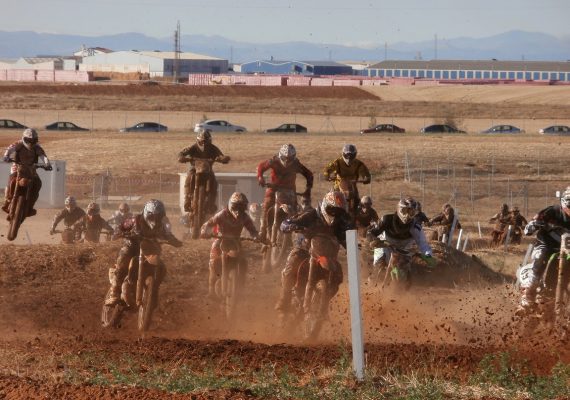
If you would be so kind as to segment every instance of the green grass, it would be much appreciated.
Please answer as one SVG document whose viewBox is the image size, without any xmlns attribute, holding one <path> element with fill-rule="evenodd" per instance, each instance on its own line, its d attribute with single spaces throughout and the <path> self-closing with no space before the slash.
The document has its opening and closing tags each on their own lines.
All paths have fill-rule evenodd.
<svg viewBox="0 0 570 400">
<path fill-rule="evenodd" d="M 266 364 L 255 370 L 240 369 L 240 359 L 235 360 L 236 369 L 219 373 L 214 365 L 198 366 L 178 362 L 157 364 L 152 359 L 136 359 L 129 356 L 118 356 L 114 359 L 94 353 L 86 353 L 69 357 L 65 361 L 65 381 L 74 384 L 83 383 L 106 386 L 131 386 L 178 393 L 198 393 L 222 390 L 236 391 L 260 398 L 324 400 L 322 399 L 384 399 L 419 400 L 491 398 L 496 399 L 547 399 L 568 398 L 570 394 L 570 365 L 557 364 L 548 376 L 540 376 L 530 372 L 528 361 L 516 361 L 510 353 L 499 353 L 485 356 L 475 373 L 465 383 L 439 377 L 436 371 L 430 371 L 427 367 L 412 373 L 367 369 L 364 381 L 357 381 L 352 374 L 350 355 L 346 352 L 341 354 L 335 366 L 311 371 L 295 372 L 286 367 L 277 368 L 275 364 Z"/>
</svg>

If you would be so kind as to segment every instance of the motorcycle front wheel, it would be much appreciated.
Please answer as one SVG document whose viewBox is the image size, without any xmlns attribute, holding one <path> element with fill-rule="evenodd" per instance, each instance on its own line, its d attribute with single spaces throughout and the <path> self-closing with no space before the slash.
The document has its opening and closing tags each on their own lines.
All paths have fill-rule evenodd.
<svg viewBox="0 0 570 400">
<path fill-rule="evenodd" d="M 327 286 L 325 279 L 318 281 L 310 295 L 310 299 L 309 308 L 305 315 L 304 322 L 304 337 L 305 341 L 314 341 L 318 336 L 324 321 L 324 317 L 326 313 L 326 309 L 328 306 L 328 302 L 326 298 Z"/>
<path fill-rule="evenodd" d="M 13 206 L 15 211 L 13 213 L 10 220 L 9 230 L 7 238 L 9 241 L 13 241 L 17 236 L 19 228 L 25 217 L 26 208 L 26 204 L 24 195 L 20 195 L 16 198 L 16 202 Z"/>
<path fill-rule="evenodd" d="M 152 274 L 147 276 L 144 283 L 142 299 L 141 303 L 138 310 L 138 318 L 137 322 L 138 330 L 142 332 L 148 331 L 151 321 L 154 309 L 155 301 L 156 290 L 155 285 L 155 278 Z"/>
</svg>

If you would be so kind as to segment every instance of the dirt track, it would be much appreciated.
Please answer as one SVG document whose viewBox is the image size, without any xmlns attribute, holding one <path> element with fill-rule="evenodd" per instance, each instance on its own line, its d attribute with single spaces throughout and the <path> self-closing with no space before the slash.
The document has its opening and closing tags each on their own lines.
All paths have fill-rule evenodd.
<svg viewBox="0 0 570 400">
<path fill-rule="evenodd" d="M 208 241 L 188 242 L 179 252 L 165 246 L 165 258 L 168 263 L 168 276 L 162 287 L 159 309 L 149 338 L 140 341 L 132 315 L 119 331 L 103 331 L 98 325 L 101 302 L 107 287 L 107 267 L 113 263 L 119 243 L 103 243 L 99 246 L 81 245 L 70 247 L 62 245 L 4 246 L 0 249 L 0 336 L 0 393 L 10 398 L 79 398 L 91 396 L 103 399 L 118 398 L 183 398 L 138 388 L 114 388 L 92 386 L 94 371 L 103 376 L 113 376 L 115 367 L 131 371 L 135 363 L 139 375 L 151 374 L 154 368 L 187 365 L 194 371 L 213 369 L 212 373 L 220 378 L 233 376 L 239 363 L 239 374 L 254 374 L 270 366 L 277 374 L 286 371 L 307 380 L 308 374 L 333 368 L 350 352 L 350 348 L 338 342 L 349 340 L 349 322 L 346 283 L 332 305 L 330 324 L 323 331 L 321 344 L 303 345 L 299 333 L 281 334 L 276 327 L 276 317 L 272 307 L 278 294 L 278 274 L 261 275 L 257 264 L 258 248 L 253 245 L 247 247 L 251 267 L 248 276 L 248 288 L 239 322 L 231 328 L 225 324 L 217 307 L 206 299 Z M 548 373 L 558 361 L 570 362 L 570 353 L 560 348 L 559 354 L 553 354 L 551 342 L 522 342 L 512 335 L 510 323 L 514 303 L 508 279 L 453 251 L 447 256 L 437 251 L 440 262 L 437 275 L 419 271 L 416 288 L 403 295 L 363 285 L 367 368 L 387 372 L 396 369 L 402 373 L 412 373 L 427 366 L 442 378 L 467 380 L 486 355 L 510 351 L 517 360 L 531 359 L 529 367 L 536 374 Z M 248 391 L 220 390 L 199 394 L 192 398 L 243 398 L 254 397 Z"/>
</svg>

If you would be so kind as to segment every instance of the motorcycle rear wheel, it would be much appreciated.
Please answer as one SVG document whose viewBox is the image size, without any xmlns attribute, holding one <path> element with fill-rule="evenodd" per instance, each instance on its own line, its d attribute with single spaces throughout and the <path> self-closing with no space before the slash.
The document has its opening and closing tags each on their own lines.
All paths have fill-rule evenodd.
<svg viewBox="0 0 570 400">
<path fill-rule="evenodd" d="M 20 195 L 16 198 L 14 206 L 14 212 L 10 220 L 9 230 L 7 238 L 9 241 L 13 241 L 17 236 L 19 228 L 25 217 L 26 207 L 27 209 L 24 195 Z"/>
</svg>

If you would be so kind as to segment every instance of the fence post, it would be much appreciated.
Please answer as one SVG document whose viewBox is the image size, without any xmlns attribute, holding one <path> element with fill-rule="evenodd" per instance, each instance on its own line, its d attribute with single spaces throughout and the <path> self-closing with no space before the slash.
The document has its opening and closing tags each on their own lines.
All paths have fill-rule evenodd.
<svg viewBox="0 0 570 400">
<path fill-rule="evenodd" d="M 461 242 L 462 235 L 463 229 L 460 229 L 459 232 L 457 241 L 456 245 L 456 249 L 459 250 Z"/>
<path fill-rule="evenodd" d="M 351 322 L 353 361 L 353 367 L 356 378 L 361 382 L 364 378 L 364 341 L 362 325 L 362 314 L 360 292 L 360 272 L 358 248 L 358 239 L 356 230 L 350 230 L 346 232 L 348 275 Z"/>
<path fill-rule="evenodd" d="M 482 237 L 481 226 L 479 221 L 476 223 L 478 224 L 478 228 L 479 238 L 481 239 Z"/>
<path fill-rule="evenodd" d="M 522 265 L 526 265 L 531 254 L 534 248 L 534 246 L 532 243 L 528 245 L 527 250 L 524 257 Z"/>
<path fill-rule="evenodd" d="M 507 237 L 506 235 L 504 246 L 504 250 L 507 251 L 507 248 L 510 241 L 510 238 L 512 229 L 512 225 L 509 225 L 507 232 Z"/>
<path fill-rule="evenodd" d="M 466 250 L 469 238 L 469 235 L 467 234 L 464 241 L 462 249 L 463 252 L 467 251 Z"/>
<path fill-rule="evenodd" d="M 451 248 L 454 231 L 455 230 L 458 218 L 458 211 L 459 210 L 455 209 L 454 217 L 451 228 L 449 234 L 449 236 L 447 244 Z"/>
</svg>

